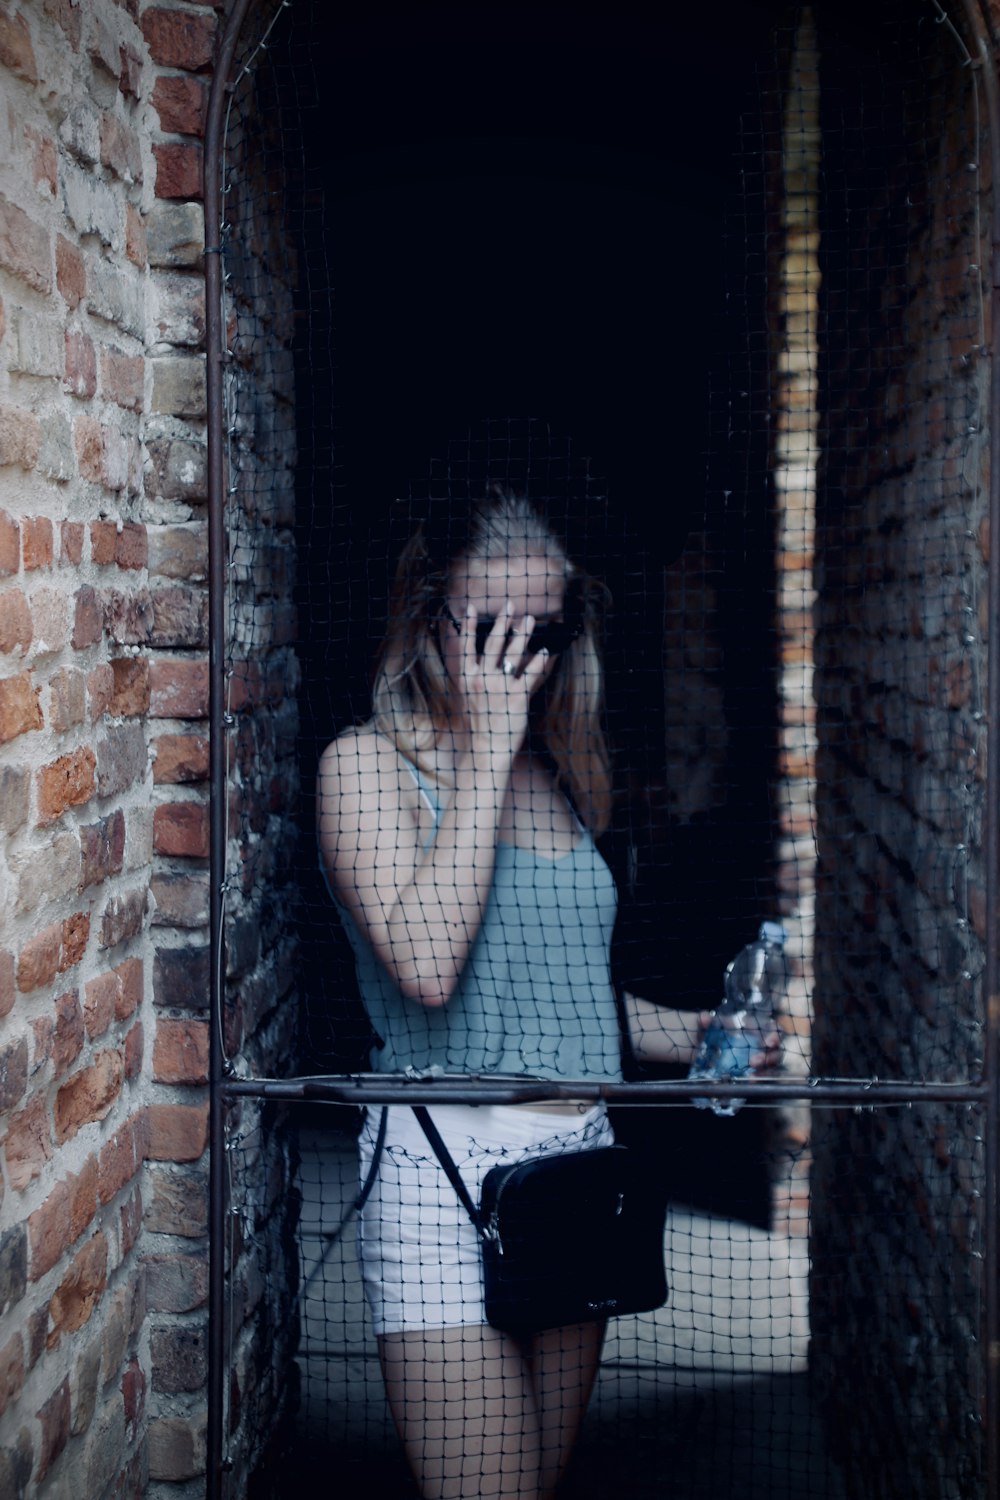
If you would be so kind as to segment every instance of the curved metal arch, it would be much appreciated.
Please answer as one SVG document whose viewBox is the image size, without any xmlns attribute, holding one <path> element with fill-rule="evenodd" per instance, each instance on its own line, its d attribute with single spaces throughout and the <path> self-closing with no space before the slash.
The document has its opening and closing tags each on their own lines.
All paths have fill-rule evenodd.
<svg viewBox="0 0 1000 1500">
<path fill-rule="evenodd" d="M 206 1496 L 218 1500 L 223 1496 L 225 1389 L 224 1332 L 226 1194 L 225 1189 L 224 1117 L 231 1100 L 254 1089 L 234 1083 L 227 1088 L 221 1032 L 225 967 L 224 900 L 226 841 L 225 694 L 225 518 L 226 468 L 224 378 L 226 339 L 222 297 L 222 158 L 225 107 L 234 87 L 233 69 L 244 26 L 260 0 L 232 0 L 218 43 L 207 109 L 204 155 L 209 584 L 210 891 L 211 988 L 210 1007 L 209 1236 L 210 1240 L 208 1406 Z M 991 167 L 991 306 L 990 455 L 988 612 L 993 638 L 988 660 L 986 813 L 984 827 L 987 937 L 983 979 L 985 1028 L 984 1079 L 979 1095 L 985 1102 L 984 1307 L 985 1404 L 983 1414 L 987 1500 L 1000 1500 L 1000 936 L 997 919 L 1000 890 L 1000 688 L 1000 382 L 995 375 L 1000 349 L 1000 84 L 988 0 L 960 0 L 974 46 L 973 65 L 981 70 L 986 101 Z M 269 1081 L 261 1079 L 255 1090 L 263 1096 Z M 809 1097 L 808 1084 L 798 1094 Z"/>
</svg>

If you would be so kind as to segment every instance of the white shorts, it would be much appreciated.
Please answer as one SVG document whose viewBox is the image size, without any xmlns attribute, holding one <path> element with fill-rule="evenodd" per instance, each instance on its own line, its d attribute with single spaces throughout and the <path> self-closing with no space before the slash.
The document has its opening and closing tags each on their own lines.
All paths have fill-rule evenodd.
<svg viewBox="0 0 1000 1500">
<path fill-rule="evenodd" d="M 375 1185 L 358 1221 L 358 1244 L 365 1290 L 376 1334 L 485 1323 L 480 1239 L 409 1107 L 392 1105 L 388 1110 L 387 1132 Z M 474 1202 L 478 1203 L 484 1176 L 497 1163 L 509 1164 L 533 1156 L 613 1145 L 613 1134 L 603 1103 L 577 1116 L 506 1106 L 435 1106 L 431 1113 Z M 370 1167 L 382 1109 L 373 1106 L 369 1111 L 359 1141 L 359 1178 L 363 1183 Z"/>
</svg>

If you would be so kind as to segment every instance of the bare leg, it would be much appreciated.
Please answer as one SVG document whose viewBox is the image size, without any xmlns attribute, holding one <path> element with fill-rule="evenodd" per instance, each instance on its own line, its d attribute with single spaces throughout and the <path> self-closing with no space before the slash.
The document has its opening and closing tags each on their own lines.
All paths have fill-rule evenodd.
<svg viewBox="0 0 1000 1500">
<path fill-rule="evenodd" d="M 551 1495 L 563 1474 L 580 1431 L 598 1370 L 606 1323 L 601 1321 L 553 1329 L 537 1335 L 532 1342 L 531 1357 L 533 1383 L 540 1410 L 543 1455 L 541 1485 L 541 1496 Z"/>
<path fill-rule="evenodd" d="M 542 1460 L 540 1419 L 529 1359 L 517 1341 L 486 1326 L 475 1325 L 384 1335 L 378 1342 L 390 1407 L 408 1458 L 425 1500 L 541 1500 L 540 1471 Z"/>
</svg>

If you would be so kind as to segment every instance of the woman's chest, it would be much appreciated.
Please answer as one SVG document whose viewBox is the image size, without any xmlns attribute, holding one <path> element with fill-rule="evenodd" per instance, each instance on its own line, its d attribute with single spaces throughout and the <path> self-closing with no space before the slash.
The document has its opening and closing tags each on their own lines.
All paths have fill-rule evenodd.
<svg viewBox="0 0 1000 1500">
<path fill-rule="evenodd" d="M 581 840 L 582 831 L 567 802 L 548 773 L 533 763 L 523 763 L 519 761 L 514 768 L 498 827 L 498 837 L 501 842 L 531 853 L 541 859 L 558 860 L 571 852 Z"/>
</svg>

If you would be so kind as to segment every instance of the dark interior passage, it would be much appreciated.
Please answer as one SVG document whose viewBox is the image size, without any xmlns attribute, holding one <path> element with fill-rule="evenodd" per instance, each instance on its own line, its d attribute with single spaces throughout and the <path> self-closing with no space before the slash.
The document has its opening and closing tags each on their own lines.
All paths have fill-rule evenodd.
<svg viewBox="0 0 1000 1500">
<path fill-rule="evenodd" d="M 706 15 L 542 6 L 418 11 L 387 5 L 335 20 L 324 5 L 297 3 L 274 47 L 288 48 L 282 112 L 302 140 L 286 171 L 300 272 L 297 375 L 303 834 L 309 845 L 314 760 L 335 730 L 366 715 L 372 657 L 382 629 L 391 561 L 421 502 L 451 467 L 474 452 L 485 476 L 524 478 L 525 439 L 574 490 L 572 547 L 613 593 L 607 643 L 609 726 L 616 757 L 617 813 L 605 847 L 623 895 L 616 944 L 618 979 L 650 998 L 700 1008 L 718 1003 L 724 964 L 771 912 L 769 782 L 773 769 L 772 521 L 766 487 L 765 190 L 760 95 L 781 67 L 775 29 L 787 5 L 729 6 L 724 27 Z M 664 658 L 665 568 L 707 541 L 719 578 L 713 582 L 727 748 L 721 800 L 682 820 L 668 815 Z M 677 1191 L 758 1220 L 766 1216 L 765 1116 L 748 1111 L 736 1127 L 683 1112 L 654 1123 L 633 1112 L 621 1127 L 628 1134 L 683 1135 Z M 304 1072 L 364 1066 L 369 1032 L 358 1008 L 344 1010 L 353 975 L 306 848 L 301 861 L 308 931 L 304 945 Z M 700 714 L 699 684 L 692 680 L 688 713 Z M 706 1170 L 722 1148 L 727 1170 Z"/>
</svg>

